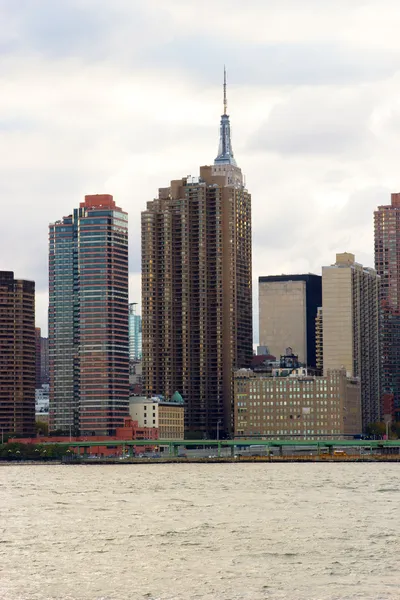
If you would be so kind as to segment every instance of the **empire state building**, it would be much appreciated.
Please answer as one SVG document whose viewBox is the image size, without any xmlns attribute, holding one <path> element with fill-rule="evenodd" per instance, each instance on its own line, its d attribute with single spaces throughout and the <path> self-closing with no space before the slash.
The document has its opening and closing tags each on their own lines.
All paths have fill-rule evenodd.
<svg viewBox="0 0 400 600">
<path fill-rule="evenodd" d="M 231 142 L 230 121 L 227 112 L 226 75 L 224 70 L 224 109 L 221 117 L 219 150 L 213 165 L 200 167 L 200 175 L 171 181 L 169 187 L 159 188 L 158 198 L 147 203 L 147 208 L 142 214 L 142 315 L 143 373 L 145 389 L 148 395 L 160 394 L 170 399 L 177 390 L 185 400 L 185 429 L 190 438 L 216 437 L 217 430 L 228 436 L 233 429 L 233 398 L 232 375 L 234 369 L 249 366 L 252 358 L 252 271 L 251 240 L 251 197 L 244 185 L 242 173 L 235 160 Z"/>
</svg>

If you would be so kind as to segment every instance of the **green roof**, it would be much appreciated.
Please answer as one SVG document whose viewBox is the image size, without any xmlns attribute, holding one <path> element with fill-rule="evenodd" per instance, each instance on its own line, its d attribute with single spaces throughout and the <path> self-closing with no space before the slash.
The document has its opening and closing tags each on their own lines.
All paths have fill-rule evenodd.
<svg viewBox="0 0 400 600">
<path fill-rule="evenodd" d="M 184 401 L 181 395 L 178 391 L 175 391 L 171 398 L 171 402 L 183 404 L 184 402 Z"/>
</svg>

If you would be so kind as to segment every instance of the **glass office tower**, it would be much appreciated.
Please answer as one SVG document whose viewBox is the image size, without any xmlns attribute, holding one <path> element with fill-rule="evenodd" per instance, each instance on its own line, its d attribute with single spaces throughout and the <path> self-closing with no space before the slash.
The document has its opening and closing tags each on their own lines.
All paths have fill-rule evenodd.
<svg viewBox="0 0 400 600">
<path fill-rule="evenodd" d="M 50 225 L 49 270 L 49 301 L 50 429 L 75 434 L 112 435 L 129 413 L 128 267 L 128 215 L 116 206 L 111 195 L 85 196 L 85 200 L 70 216 Z"/>
<path fill-rule="evenodd" d="M 129 306 L 129 356 L 131 361 L 137 360 L 141 360 L 142 356 L 142 319 L 140 315 L 136 314 L 137 308 L 137 303 L 130 303 Z"/>
</svg>

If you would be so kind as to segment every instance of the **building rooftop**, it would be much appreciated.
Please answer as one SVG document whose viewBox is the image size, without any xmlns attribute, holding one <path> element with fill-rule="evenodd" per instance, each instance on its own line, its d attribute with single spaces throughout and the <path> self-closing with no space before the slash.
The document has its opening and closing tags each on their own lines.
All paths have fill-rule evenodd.
<svg viewBox="0 0 400 600">
<path fill-rule="evenodd" d="M 310 273 L 305 274 L 287 274 L 263 276 L 259 276 L 259 283 L 268 282 L 278 282 L 299 281 L 309 281 L 316 278 L 321 279 L 321 275 Z"/>
<path fill-rule="evenodd" d="M 173 406 L 179 405 L 184 406 L 184 401 L 182 397 L 179 392 L 175 392 L 171 399 L 167 399 L 163 396 L 159 395 L 160 396 L 145 397 L 147 396 L 130 396 L 129 402 L 133 404 L 140 404 L 145 403 L 152 404 L 171 405 L 175 405 Z"/>
</svg>

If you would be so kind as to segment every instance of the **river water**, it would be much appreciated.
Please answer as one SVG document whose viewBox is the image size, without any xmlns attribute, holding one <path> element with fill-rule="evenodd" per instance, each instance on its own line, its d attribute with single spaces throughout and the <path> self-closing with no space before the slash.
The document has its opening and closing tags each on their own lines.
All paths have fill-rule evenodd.
<svg viewBox="0 0 400 600">
<path fill-rule="evenodd" d="M 62 466 L 0 466 L 0 600 L 293 600 L 400 599 L 400 464 L 329 464 L 237 464 Z"/>
</svg>

